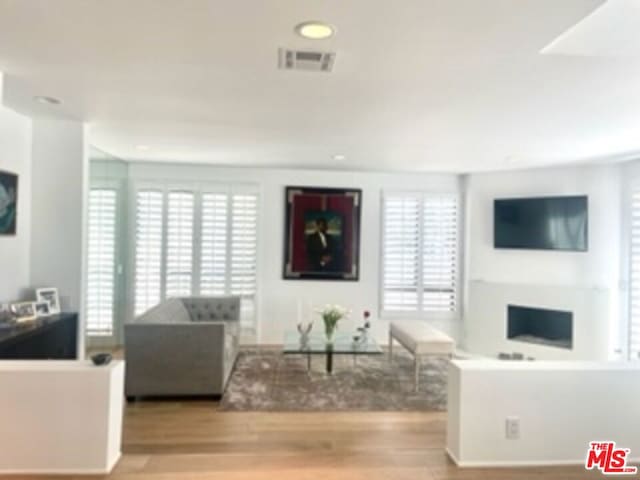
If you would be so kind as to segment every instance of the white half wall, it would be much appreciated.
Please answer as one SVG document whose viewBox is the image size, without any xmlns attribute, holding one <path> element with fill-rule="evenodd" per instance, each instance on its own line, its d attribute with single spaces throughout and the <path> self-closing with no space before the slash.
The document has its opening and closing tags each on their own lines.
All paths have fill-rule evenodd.
<svg viewBox="0 0 640 480">
<path fill-rule="evenodd" d="M 598 318 L 608 333 L 599 339 L 611 358 L 618 357 L 623 346 L 617 328 L 620 321 L 620 301 L 621 201 L 621 177 L 619 166 L 586 166 L 479 174 L 473 174 L 466 177 L 465 205 L 466 209 L 465 246 L 466 295 L 464 320 L 465 336 L 464 343 L 473 344 L 477 339 L 469 337 L 482 330 L 480 325 L 469 327 L 473 321 L 497 321 L 497 319 L 477 319 L 469 300 L 472 284 L 480 282 L 495 284 L 537 287 L 568 287 L 606 292 L 607 298 L 606 314 Z M 493 201 L 497 198 L 555 196 L 561 195 L 587 195 L 589 199 L 589 247 L 587 252 L 574 252 L 494 249 L 493 244 Z M 594 351 L 591 358 L 596 360 L 600 356 Z"/>
<path fill-rule="evenodd" d="M 621 447 L 630 448 L 633 459 L 640 460 L 640 437 L 638 430 L 640 419 L 640 365 L 608 362 L 542 362 L 479 360 L 460 360 L 451 362 L 449 373 L 448 402 L 447 450 L 458 466 L 467 467 L 584 464 L 590 441 L 606 440 L 615 441 Z M 520 423 L 519 439 L 506 439 L 506 417 L 516 417 Z"/>
<path fill-rule="evenodd" d="M 16 232 L 15 236 L 0 235 L 0 303 L 10 302 L 24 298 L 29 294 L 25 291 L 29 285 L 29 258 L 31 219 L 31 120 L 5 107 L 0 100 L 0 169 L 18 175 L 18 204 Z M 2 76 L 0 72 L 0 98 L 3 91 Z"/>
<path fill-rule="evenodd" d="M 379 307 L 381 236 L 381 194 L 383 190 L 448 192 L 458 192 L 459 179 L 458 175 L 365 173 L 361 172 L 225 168 L 208 166 L 131 163 L 129 173 L 131 182 L 152 180 L 186 182 L 252 183 L 260 186 L 261 197 L 259 234 L 258 283 L 259 292 L 258 307 L 258 343 L 282 344 L 284 331 L 295 328 L 297 320 L 297 304 L 298 300 L 320 306 L 326 303 L 338 303 L 353 309 L 353 318 L 340 327 L 346 331 L 361 323 L 362 310 L 371 310 L 374 333 L 380 341 L 387 341 L 388 321 L 376 317 Z M 363 192 L 360 256 L 360 278 L 358 282 L 336 281 L 286 280 L 282 278 L 284 247 L 285 209 L 285 186 L 299 186 L 361 188 Z M 439 322 L 438 326 L 456 335 L 458 322 Z M 134 262 L 129 262 L 130 269 Z"/>
<path fill-rule="evenodd" d="M 106 366 L 96 367 L 89 361 L 3 361 L 0 365 L 0 436 L 4 440 L 0 452 L 0 474 L 105 474 L 110 472 L 120 457 L 122 432 L 124 393 L 124 361 L 115 360 Z"/>
</svg>

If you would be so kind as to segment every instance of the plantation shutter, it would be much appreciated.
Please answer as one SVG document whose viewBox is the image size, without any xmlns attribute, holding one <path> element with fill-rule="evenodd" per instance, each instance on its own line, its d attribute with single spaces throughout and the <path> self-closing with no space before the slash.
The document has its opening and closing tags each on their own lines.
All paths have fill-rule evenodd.
<svg viewBox="0 0 640 480">
<path fill-rule="evenodd" d="M 447 194 L 397 193 L 383 196 L 383 230 L 382 311 L 388 313 L 399 312 L 420 314 L 431 313 L 450 313 L 456 311 L 457 279 L 458 229 L 457 194 Z"/>
<path fill-rule="evenodd" d="M 136 236 L 135 241 L 136 255 L 135 266 L 136 270 L 135 279 L 135 312 L 137 316 L 161 301 L 162 243 L 163 227 L 163 193 L 158 190 L 139 190 L 136 196 Z"/>
<path fill-rule="evenodd" d="M 418 196 L 385 196 L 383 210 L 383 285 L 382 306 L 384 311 L 417 311 L 419 307 L 418 293 L 419 289 L 420 223 L 420 201 Z"/>
<path fill-rule="evenodd" d="M 457 195 L 425 195 L 423 203 L 422 276 L 423 280 L 422 285 L 423 293 L 422 310 L 426 312 L 455 312 L 456 303 L 458 228 Z"/>
<path fill-rule="evenodd" d="M 167 224 L 166 280 L 166 298 L 172 297 L 187 296 L 192 295 L 194 212 L 194 192 L 170 191 L 168 195 Z"/>
<path fill-rule="evenodd" d="M 228 245 L 228 205 L 229 201 L 227 193 L 203 193 L 202 198 L 201 253 L 200 294 L 205 295 L 222 295 L 226 293 L 228 267 L 227 265 L 229 257 L 227 253 Z"/>
<path fill-rule="evenodd" d="M 231 199 L 231 226 L 230 237 L 231 241 L 230 258 L 230 294 L 242 296 L 242 323 L 244 327 L 253 327 L 255 314 L 256 275 L 257 265 L 257 237 L 258 195 L 254 193 L 233 193 Z"/>
<path fill-rule="evenodd" d="M 640 359 L 640 189 L 632 193 L 631 203 L 630 258 L 630 286 L 629 337 L 629 358 L 635 360 Z"/>
<path fill-rule="evenodd" d="M 87 320 L 87 333 L 92 336 L 113 336 L 114 325 L 115 267 L 116 221 L 117 193 L 115 189 L 92 188 L 89 194 L 88 217 L 88 255 Z"/>
</svg>

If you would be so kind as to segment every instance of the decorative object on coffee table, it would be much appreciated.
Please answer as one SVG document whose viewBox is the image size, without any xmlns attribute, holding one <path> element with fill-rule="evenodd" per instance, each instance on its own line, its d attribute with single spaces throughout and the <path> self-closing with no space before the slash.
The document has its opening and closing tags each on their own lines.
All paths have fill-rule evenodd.
<svg viewBox="0 0 640 480">
<path fill-rule="evenodd" d="M 354 342 L 365 343 L 367 342 L 369 337 L 370 321 L 368 320 L 370 316 L 370 312 L 366 309 L 363 314 L 364 323 L 362 327 L 358 327 L 357 330 L 358 334 L 354 338 Z"/>
<path fill-rule="evenodd" d="M 61 312 L 58 290 L 58 288 L 48 287 L 46 288 L 40 288 L 36 290 L 36 296 L 37 302 L 41 302 L 45 301 L 49 303 L 49 314 L 57 314 Z"/>
<path fill-rule="evenodd" d="M 324 321 L 326 342 L 330 346 L 333 342 L 334 337 L 339 321 L 349 315 L 349 310 L 339 305 L 326 305 L 323 309 L 318 311 Z"/>
<path fill-rule="evenodd" d="M 300 335 L 300 343 L 301 347 L 306 347 L 309 342 L 310 333 L 313 327 L 313 322 L 310 322 L 306 324 L 298 323 L 297 328 Z"/>
<path fill-rule="evenodd" d="M 362 191 L 358 189 L 348 189 L 301 187 L 286 187 L 286 195 L 285 250 L 284 255 L 283 278 L 290 279 L 341 280 L 357 281 L 359 276 L 360 215 L 362 200 Z"/>
</svg>

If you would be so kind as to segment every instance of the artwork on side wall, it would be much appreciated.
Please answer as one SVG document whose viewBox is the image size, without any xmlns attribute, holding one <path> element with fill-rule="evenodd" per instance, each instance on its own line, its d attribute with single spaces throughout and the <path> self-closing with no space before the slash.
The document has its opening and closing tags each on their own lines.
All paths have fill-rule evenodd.
<svg viewBox="0 0 640 480">
<path fill-rule="evenodd" d="M 18 175 L 4 171 L 0 171 L 0 235 L 16 235 L 16 229 L 17 205 L 18 183 Z"/>
<path fill-rule="evenodd" d="M 362 198 L 362 190 L 356 189 L 314 188 L 310 187 L 286 187 L 286 210 L 284 268 L 283 275 L 285 279 L 305 279 L 358 281 L 359 277 L 360 222 Z"/>
</svg>

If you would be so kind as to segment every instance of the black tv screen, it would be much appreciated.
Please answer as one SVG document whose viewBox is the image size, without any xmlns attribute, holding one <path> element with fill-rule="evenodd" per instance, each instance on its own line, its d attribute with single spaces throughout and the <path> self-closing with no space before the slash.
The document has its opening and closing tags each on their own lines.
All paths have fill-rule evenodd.
<svg viewBox="0 0 640 480">
<path fill-rule="evenodd" d="M 588 196 L 563 196 L 557 197 L 502 199 L 494 200 L 494 248 L 529 249 L 579 251 L 586 251 L 588 247 Z"/>
</svg>

